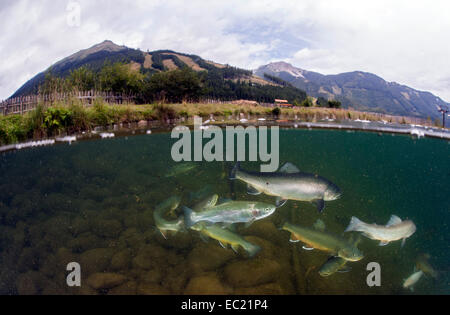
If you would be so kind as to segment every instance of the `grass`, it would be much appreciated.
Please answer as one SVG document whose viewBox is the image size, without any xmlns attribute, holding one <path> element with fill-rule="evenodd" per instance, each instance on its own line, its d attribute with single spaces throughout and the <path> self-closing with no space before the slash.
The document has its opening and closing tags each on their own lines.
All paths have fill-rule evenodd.
<svg viewBox="0 0 450 315">
<path fill-rule="evenodd" d="M 388 122 L 393 122 L 407 124 L 414 124 L 418 123 L 431 125 L 431 121 L 418 121 L 412 118 L 356 111 L 349 109 L 341 109 L 310 107 L 290 108 L 284 108 L 279 111 L 273 108 L 251 105 L 190 103 L 182 104 L 110 105 L 97 98 L 92 106 L 86 106 L 75 100 L 62 103 L 56 103 L 49 107 L 39 105 L 33 110 L 23 115 L 0 116 L 0 145 L 14 143 L 22 141 L 85 131 L 89 131 L 98 126 L 109 126 L 113 124 L 136 122 L 143 120 L 158 120 L 163 122 L 174 119 L 192 117 L 196 115 L 207 119 L 211 115 L 223 117 L 225 121 L 234 121 L 239 118 L 241 114 L 257 117 L 272 117 L 278 119 L 294 119 L 312 122 L 327 118 L 339 121 L 350 119 L 354 120 L 358 119 L 376 121 L 384 120 Z"/>
</svg>

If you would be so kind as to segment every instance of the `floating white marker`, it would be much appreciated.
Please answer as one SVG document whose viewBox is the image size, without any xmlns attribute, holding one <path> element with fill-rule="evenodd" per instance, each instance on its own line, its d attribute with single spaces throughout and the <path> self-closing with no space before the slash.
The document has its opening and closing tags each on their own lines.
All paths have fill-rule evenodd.
<svg viewBox="0 0 450 315">
<path fill-rule="evenodd" d="M 423 137 L 425 136 L 425 132 L 421 130 L 417 129 L 413 129 L 410 131 L 411 135 L 415 135 L 419 138 Z"/>
<path fill-rule="evenodd" d="M 266 119 L 264 118 L 259 118 L 258 121 L 266 121 Z"/>
<path fill-rule="evenodd" d="M 51 145 L 55 143 L 55 140 L 51 139 L 52 140 L 46 140 L 34 141 L 16 145 L 15 148 L 19 150 L 24 148 L 35 147 L 40 146 Z"/>
<path fill-rule="evenodd" d="M 77 140 L 76 136 L 65 136 L 67 137 L 57 138 L 56 137 L 56 141 L 61 142 L 68 142 L 69 144 L 69 145 L 73 142 Z"/>
<path fill-rule="evenodd" d="M 115 134 L 113 133 L 101 133 L 100 135 L 102 139 L 109 138 L 114 138 L 115 136 Z"/>
<path fill-rule="evenodd" d="M 147 130 L 146 133 L 148 135 L 152 134 L 152 131 L 151 130 Z"/>
</svg>

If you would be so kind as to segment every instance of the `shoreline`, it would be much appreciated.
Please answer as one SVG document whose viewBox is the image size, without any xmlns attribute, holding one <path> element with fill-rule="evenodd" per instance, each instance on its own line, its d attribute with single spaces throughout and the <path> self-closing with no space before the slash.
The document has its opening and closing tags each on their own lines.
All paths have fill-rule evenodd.
<svg viewBox="0 0 450 315">
<path fill-rule="evenodd" d="M 222 128 L 226 126 L 253 126 L 257 127 L 264 126 L 270 127 L 277 126 L 281 129 L 316 130 L 331 130 L 353 132 L 370 132 L 379 134 L 404 135 L 410 136 L 417 139 L 424 138 L 432 138 L 450 141 L 450 133 L 447 129 L 418 125 L 396 124 L 385 123 L 377 121 L 329 121 L 309 122 L 294 120 L 279 120 L 269 117 L 262 121 L 257 119 L 244 121 L 234 120 L 217 120 L 204 122 L 202 126 L 206 129 L 210 126 L 218 126 Z M 160 121 L 151 120 L 145 121 L 145 127 L 143 121 L 136 122 L 115 124 L 105 127 L 95 127 L 92 131 L 70 134 L 65 134 L 53 137 L 36 139 L 17 143 L 0 146 L 0 153 L 2 153 L 36 147 L 67 143 L 70 145 L 74 142 L 126 137 L 137 135 L 149 135 L 157 133 L 169 133 L 174 127 L 182 125 L 189 127 L 192 130 L 194 126 L 193 118 L 172 120 L 164 123 Z"/>
</svg>

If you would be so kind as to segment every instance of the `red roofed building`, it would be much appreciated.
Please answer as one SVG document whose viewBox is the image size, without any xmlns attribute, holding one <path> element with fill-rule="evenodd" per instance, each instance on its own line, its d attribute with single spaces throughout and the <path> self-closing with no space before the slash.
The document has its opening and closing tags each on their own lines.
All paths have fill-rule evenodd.
<svg viewBox="0 0 450 315">
<path fill-rule="evenodd" d="M 281 107 L 293 107 L 293 105 L 288 103 L 288 101 L 286 100 L 279 99 L 275 99 L 275 105 Z"/>
</svg>

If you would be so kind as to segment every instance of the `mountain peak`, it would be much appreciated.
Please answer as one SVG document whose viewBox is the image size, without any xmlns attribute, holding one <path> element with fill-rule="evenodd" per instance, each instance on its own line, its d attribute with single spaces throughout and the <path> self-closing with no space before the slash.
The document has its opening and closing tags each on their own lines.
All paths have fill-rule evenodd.
<svg viewBox="0 0 450 315">
<path fill-rule="evenodd" d="M 116 44 L 110 40 L 106 40 L 96 45 L 95 45 L 88 49 L 86 50 L 94 50 L 101 51 L 99 50 L 117 51 L 126 48 L 125 46 L 120 46 Z"/>
<path fill-rule="evenodd" d="M 299 68 L 297 68 L 292 65 L 291 64 L 284 61 L 279 61 L 277 62 L 273 62 L 268 64 L 268 65 L 260 67 L 258 70 L 263 69 L 261 68 L 266 68 L 271 71 L 279 73 L 280 72 L 286 72 L 295 77 L 299 77 L 304 78 L 304 73 L 305 71 Z"/>
<path fill-rule="evenodd" d="M 62 60 L 55 64 L 56 65 L 70 61 L 81 60 L 92 54 L 102 51 L 112 52 L 116 52 L 127 49 L 127 47 L 125 46 L 120 46 L 116 44 L 110 40 L 106 40 L 102 42 L 91 47 L 87 49 L 82 50 Z"/>
</svg>

